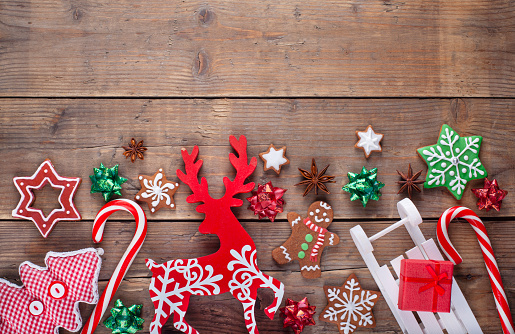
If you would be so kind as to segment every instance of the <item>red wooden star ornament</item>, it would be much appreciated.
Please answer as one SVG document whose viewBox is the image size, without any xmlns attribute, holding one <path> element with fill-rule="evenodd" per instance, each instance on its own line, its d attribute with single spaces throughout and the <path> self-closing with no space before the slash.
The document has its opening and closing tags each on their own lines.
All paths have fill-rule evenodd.
<svg viewBox="0 0 515 334">
<path fill-rule="evenodd" d="M 478 199 L 477 204 L 479 210 L 486 209 L 487 212 L 493 208 L 498 211 L 500 210 L 502 202 L 508 192 L 504 190 L 499 188 L 498 184 L 496 179 L 489 181 L 488 178 L 485 178 L 484 183 L 484 187 L 480 188 L 472 189 L 472 191 Z"/>
<path fill-rule="evenodd" d="M 47 159 L 42 163 L 34 174 L 30 177 L 15 177 L 13 181 L 21 196 L 20 200 L 16 208 L 12 212 L 12 217 L 32 220 L 36 225 L 43 237 L 46 238 L 56 223 L 61 220 L 80 220 L 81 216 L 73 203 L 73 197 L 78 187 L 81 182 L 81 178 L 72 178 L 62 177 L 57 174 L 50 160 Z M 44 187 L 48 182 L 53 188 L 62 189 L 58 199 L 61 207 L 52 211 L 46 218 L 41 209 L 31 207 L 35 197 L 31 189 L 40 189 Z"/>
</svg>

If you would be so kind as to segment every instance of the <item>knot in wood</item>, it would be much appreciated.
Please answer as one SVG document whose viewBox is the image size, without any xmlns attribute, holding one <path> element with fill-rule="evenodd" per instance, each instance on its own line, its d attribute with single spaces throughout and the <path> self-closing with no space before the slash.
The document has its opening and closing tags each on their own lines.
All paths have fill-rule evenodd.
<svg viewBox="0 0 515 334">
<path fill-rule="evenodd" d="M 199 50 L 196 55 L 193 66 L 193 75 L 197 77 L 203 77 L 207 75 L 208 73 L 210 63 L 208 55 L 204 50 Z"/>
<path fill-rule="evenodd" d="M 201 26 L 208 26 L 213 21 L 214 17 L 214 13 L 210 10 L 206 8 L 202 8 L 198 13 L 198 20 Z"/>
</svg>

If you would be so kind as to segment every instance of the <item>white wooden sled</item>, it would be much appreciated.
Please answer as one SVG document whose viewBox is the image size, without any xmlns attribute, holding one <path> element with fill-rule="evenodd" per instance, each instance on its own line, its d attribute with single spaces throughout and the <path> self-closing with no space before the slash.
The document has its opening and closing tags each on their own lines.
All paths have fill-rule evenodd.
<svg viewBox="0 0 515 334">
<path fill-rule="evenodd" d="M 380 266 L 373 254 L 372 242 L 401 226 L 404 225 L 416 246 L 405 253 L 408 259 L 421 259 L 444 260 L 433 239 L 426 240 L 418 226 L 423 220 L 412 201 L 407 198 L 397 203 L 397 207 L 401 220 L 369 238 L 360 225 L 353 227 L 350 233 L 359 251 L 403 332 L 411 334 L 443 334 L 445 329 L 449 334 L 480 334 L 482 331 L 466 300 L 454 278 L 452 284 L 451 313 L 416 312 L 398 310 L 398 306 L 399 280 L 395 279 L 387 265 Z M 400 263 L 405 256 L 401 255 L 390 261 L 397 277 L 399 277 Z M 415 316 L 415 313 L 417 313 L 420 323 Z"/>
</svg>

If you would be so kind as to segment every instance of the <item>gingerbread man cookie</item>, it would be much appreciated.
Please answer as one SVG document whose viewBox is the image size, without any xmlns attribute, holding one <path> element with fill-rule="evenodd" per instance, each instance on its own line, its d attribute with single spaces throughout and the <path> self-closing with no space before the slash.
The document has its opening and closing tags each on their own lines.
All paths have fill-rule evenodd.
<svg viewBox="0 0 515 334">
<path fill-rule="evenodd" d="M 339 237 L 335 234 L 328 231 L 327 228 L 331 223 L 333 219 L 333 211 L 330 205 L 322 201 L 318 201 L 311 204 L 308 210 L 308 217 L 303 219 L 300 215 L 294 212 L 288 213 L 287 217 L 292 229 L 292 233 L 288 240 L 279 247 L 273 250 L 272 255 L 275 261 L 279 264 L 285 264 L 295 260 L 299 261 L 301 273 L 303 277 L 311 279 L 317 278 L 321 276 L 320 260 L 324 247 L 336 245 L 339 243 Z"/>
</svg>

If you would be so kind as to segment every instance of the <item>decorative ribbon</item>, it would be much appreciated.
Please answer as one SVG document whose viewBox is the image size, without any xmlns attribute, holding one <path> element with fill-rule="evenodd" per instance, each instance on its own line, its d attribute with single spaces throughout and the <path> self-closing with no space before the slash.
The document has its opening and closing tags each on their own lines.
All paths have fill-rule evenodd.
<svg viewBox="0 0 515 334">
<path fill-rule="evenodd" d="M 434 287 L 436 292 L 441 296 L 445 293 L 445 290 L 439 283 L 448 277 L 446 272 L 439 274 L 441 275 L 437 275 L 435 271 L 430 265 L 426 265 L 427 270 L 433 278 L 433 282 L 427 284 L 419 289 L 419 293 L 425 291 Z"/>
<path fill-rule="evenodd" d="M 319 233 L 317 242 L 314 246 L 311 253 L 310 258 L 311 262 L 316 262 L 319 249 L 323 244 L 325 238 L 325 234 L 328 230 L 315 224 L 310 221 L 309 217 L 308 217 L 304 219 L 304 221 L 305 225 L 311 230 Z"/>
<path fill-rule="evenodd" d="M 287 299 L 285 307 L 280 308 L 280 313 L 281 317 L 285 318 L 283 321 L 283 328 L 291 327 L 296 334 L 300 334 L 303 330 L 305 326 L 315 325 L 315 320 L 314 322 L 313 316 L 315 313 L 316 306 L 310 305 L 306 297 L 299 302 L 289 299 Z"/>
<path fill-rule="evenodd" d="M 434 261 L 430 260 L 436 265 L 434 270 L 430 265 L 426 265 L 427 270 L 431 276 L 431 278 L 418 278 L 402 276 L 403 282 L 424 283 L 428 283 L 421 287 L 418 292 L 420 293 L 430 289 L 434 287 L 432 305 L 432 312 L 437 312 L 437 308 L 438 296 L 445 294 L 445 289 L 440 284 L 452 284 L 452 280 L 448 277 L 447 273 L 440 273 L 440 264 L 438 261 Z"/>
</svg>

